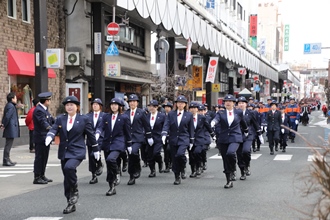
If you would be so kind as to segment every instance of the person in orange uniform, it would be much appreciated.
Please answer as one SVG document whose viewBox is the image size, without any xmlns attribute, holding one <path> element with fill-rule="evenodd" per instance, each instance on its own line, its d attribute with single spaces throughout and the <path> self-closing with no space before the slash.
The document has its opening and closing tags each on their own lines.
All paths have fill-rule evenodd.
<svg viewBox="0 0 330 220">
<path fill-rule="evenodd" d="M 299 123 L 300 117 L 300 109 L 298 105 L 294 103 L 295 101 L 295 99 L 294 98 L 290 98 L 290 104 L 286 107 L 285 112 L 290 118 L 290 120 L 289 124 L 290 128 L 296 131 L 297 131 L 297 127 Z M 290 131 L 289 138 L 291 139 L 291 143 L 294 143 L 295 135 L 295 133 L 291 132 Z"/>
</svg>

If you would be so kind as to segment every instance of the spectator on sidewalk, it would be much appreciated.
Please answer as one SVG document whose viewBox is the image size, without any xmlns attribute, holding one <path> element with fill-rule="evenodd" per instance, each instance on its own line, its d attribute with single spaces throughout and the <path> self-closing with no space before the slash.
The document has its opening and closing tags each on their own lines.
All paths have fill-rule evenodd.
<svg viewBox="0 0 330 220">
<path fill-rule="evenodd" d="M 328 110 L 325 104 L 322 106 L 322 111 L 324 115 L 324 117 L 327 117 L 327 114 Z"/>
<path fill-rule="evenodd" d="M 36 107 L 39 103 L 39 100 L 35 98 L 35 99 L 32 100 L 33 106 L 28 112 L 25 121 L 26 126 L 28 126 L 29 132 L 29 147 L 30 153 L 35 153 L 35 146 L 33 140 L 34 123 L 33 122 L 33 113 Z"/>
</svg>

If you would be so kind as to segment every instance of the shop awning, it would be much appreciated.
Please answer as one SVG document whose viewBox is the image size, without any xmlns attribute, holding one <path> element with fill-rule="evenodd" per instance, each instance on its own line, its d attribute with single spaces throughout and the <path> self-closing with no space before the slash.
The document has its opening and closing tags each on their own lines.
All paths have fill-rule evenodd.
<svg viewBox="0 0 330 220">
<path fill-rule="evenodd" d="M 33 53 L 29 53 L 13 50 L 7 50 L 7 59 L 8 75 L 12 75 L 31 76 L 35 76 L 35 57 Z M 51 78 L 56 78 L 56 74 L 54 70 L 52 69 L 48 69 L 48 77 Z"/>
</svg>

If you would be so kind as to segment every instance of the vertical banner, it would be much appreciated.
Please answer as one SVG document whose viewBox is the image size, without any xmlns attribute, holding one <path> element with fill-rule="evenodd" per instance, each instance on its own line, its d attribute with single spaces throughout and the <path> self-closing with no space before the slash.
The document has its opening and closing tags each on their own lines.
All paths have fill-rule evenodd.
<svg viewBox="0 0 330 220">
<path fill-rule="evenodd" d="M 270 80 L 268 79 L 265 80 L 264 90 L 264 94 L 267 96 L 271 95 L 270 94 Z"/>
<path fill-rule="evenodd" d="M 257 15 L 251 15 L 250 18 L 250 37 L 257 37 L 257 28 L 258 24 L 257 19 Z"/>
<path fill-rule="evenodd" d="M 206 78 L 205 82 L 209 82 L 214 83 L 216 73 L 218 62 L 218 57 L 210 57 L 209 63 L 208 66 Z"/>
<path fill-rule="evenodd" d="M 285 25 L 284 28 L 284 51 L 289 51 L 289 31 L 290 33 L 289 29 L 290 29 L 289 25 Z"/>
<path fill-rule="evenodd" d="M 193 80 L 192 78 L 193 84 L 193 90 L 196 91 L 203 90 L 203 67 L 201 66 L 197 66 L 193 65 Z"/>
<path fill-rule="evenodd" d="M 186 53 L 186 60 L 185 67 L 189 67 L 187 66 L 191 65 L 192 56 L 191 55 L 191 51 L 192 43 L 190 39 L 190 37 L 187 42 Z"/>
</svg>

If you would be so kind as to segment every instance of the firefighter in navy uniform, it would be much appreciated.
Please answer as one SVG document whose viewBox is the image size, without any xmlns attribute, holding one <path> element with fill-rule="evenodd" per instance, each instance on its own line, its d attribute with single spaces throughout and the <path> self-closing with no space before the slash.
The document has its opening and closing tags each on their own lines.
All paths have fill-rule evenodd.
<svg viewBox="0 0 330 220">
<path fill-rule="evenodd" d="M 92 178 L 89 182 L 90 184 L 94 184 L 98 182 L 97 176 L 101 175 L 103 171 L 103 166 L 101 158 L 99 159 L 101 160 L 96 161 L 94 156 L 93 153 L 91 144 L 87 139 L 86 143 L 88 151 L 89 166 L 89 170 L 92 174 Z M 93 111 L 87 114 L 87 116 L 91 122 L 93 127 L 94 132 L 96 132 L 98 126 L 100 126 L 104 112 L 102 112 L 103 103 L 102 103 L 101 99 L 97 98 L 95 98 L 91 103 Z M 104 135 L 101 133 L 97 141 L 99 146 L 101 146 Z"/>
<path fill-rule="evenodd" d="M 186 178 L 185 170 L 187 159 L 185 155 L 186 150 L 192 147 L 194 143 L 194 126 L 193 117 L 192 113 L 186 111 L 187 107 L 187 100 L 185 96 L 179 95 L 176 100 L 177 109 L 170 112 L 166 118 L 162 134 L 162 140 L 164 145 L 166 141 L 167 134 L 169 134 L 169 142 L 171 151 L 172 161 L 172 171 L 174 172 L 175 178 L 174 185 L 178 185 L 181 184 L 181 178 L 184 179 Z"/>
<path fill-rule="evenodd" d="M 241 173 L 240 181 L 241 180 L 245 180 L 246 176 L 250 176 L 251 174 L 249 169 L 250 165 L 251 157 L 251 150 L 252 142 L 255 136 L 258 136 L 259 139 L 262 144 L 264 141 L 262 136 L 260 127 L 256 119 L 255 112 L 252 110 L 247 109 L 247 102 L 248 102 L 245 97 L 242 96 L 238 98 L 238 106 L 243 112 L 244 119 L 247 124 L 249 128 L 249 132 L 248 136 L 243 135 L 243 143 L 240 143 L 240 145 L 237 151 L 238 165 L 240 169 Z"/>
<path fill-rule="evenodd" d="M 128 96 L 128 101 L 130 108 L 125 113 L 130 119 L 131 124 L 130 129 L 131 134 L 132 138 L 132 150 L 129 154 L 128 173 L 130 174 L 130 178 L 127 184 L 130 185 L 134 185 L 136 179 L 140 177 L 141 170 L 140 157 L 139 151 L 141 147 L 145 142 L 145 138 L 150 142 L 152 141 L 150 124 L 147 120 L 146 113 L 143 109 L 137 108 L 139 100 L 138 96 L 136 94 L 132 94 Z"/>
<path fill-rule="evenodd" d="M 125 106 L 124 105 L 119 98 L 113 98 L 110 102 L 110 110 L 108 114 L 104 114 L 100 125 L 97 129 L 96 134 L 97 139 L 99 135 L 104 134 L 104 139 L 101 148 L 103 149 L 107 166 L 107 175 L 106 179 L 109 185 L 109 189 L 106 195 L 111 196 L 116 194 L 115 186 L 119 184 L 118 173 L 118 167 L 117 160 L 121 153 L 127 151 L 125 150 L 132 151 L 131 143 L 130 122 L 129 118 L 126 114 L 122 114 L 122 110 L 121 106 Z"/>
<path fill-rule="evenodd" d="M 211 123 L 211 127 L 215 127 L 216 124 L 219 124 L 219 127 L 216 127 L 216 134 L 218 131 L 217 144 L 220 149 L 221 155 L 223 159 L 224 173 L 225 173 L 227 181 L 223 188 L 233 188 L 233 183 L 232 181 L 235 170 L 236 164 L 236 152 L 239 146 L 243 141 L 243 134 L 248 137 L 248 127 L 244 119 L 242 110 L 234 108 L 235 103 L 236 99 L 233 95 L 229 94 L 224 97 L 225 106 L 226 110 L 219 110 L 214 118 Z"/>
<path fill-rule="evenodd" d="M 164 173 L 169 173 L 171 168 L 172 168 L 172 161 L 170 149 L 168 137 L 168 134 L 166 140 L 165 144 L 163 144 L 164 155 L 164 159 L 165 167 Z M 165 112 L 166 117 L 171 110 L 172 112 L 173 106 L 174 105 L 170 102 L 166 102 L 168 103 L 163 104 L 163 107 L 165 111 Z"/>
<path fill-rule="evenodd" d="M 271 105 L 271 110 L 268 111 L 266 115 L 267 128 L 266 130 L 268 138 L 269 143 L 270 153 L 272 155 L 274 155 L 274 145 L 275 147 L 275 151 L 278 151 L 278 145 L 280 136 L 281 128 L 281 112 L 277 110 L 277 104 L 276 102 L 272 102 Z"/>
<path fill-rule="evenodd" d="M 77 210 L 75 205 L 78 201 L 79 195 L 77 181 L 78 181 L 77 174 L 77 168 L 85 158 L 86 152 L 85 135 L 91 144 L 95 159 L 100 160 L 100 152 L 93 129 L 92 124 L 86 115 L 82 115 L 77 113 L 80 103 L 75 96 L 67 96 L 62 103 L 65 107 L 67 114 L 63 114 L 56 118 L 55 123 L 47 134 L 45 145 L 48 146 L 58 132 L 61 140 L 58 149 L 58 157 L 61 161 L 61 166 L 64 177 L 64 193 L 67 200 L 67 207 L 63 210 L 63 214 L 68 214 Z"/>
<path fill-rule="evenodd" d="M 159 169 L 159 173 L 163 173 L 163 162 L 161 154 L 161 150 L 163 146 L 162 139 L 162 132 L 166 117 L 166 115 L 162 113 L 157 111 L 158 107 L 158 101 L 154 100 L 151 100 L 148 106 L 149 112 L 147 115 L 147 120 L 149 121 L 151 129 L 151 133 L 152 137 L 151 139 L 147 140 L 149 146 L 148 147 L 148 162 L 150 170 L 149 178 L 150 176 L 151 178 L 156 176 L 156 171 L 155 167 L 156 161 Z M 152 142 L 149 141 L 152 140 Z"/>
<path fill-rule="evenodd" d="M 300 120 L 300 109 L 298 105 L 296 103 L 295 105 L 295 100 L 294 98 L 290 98 L 290 102 L 287 106 L 285 110 L 285 112 L 290 118 L 290 128 L 296 131 Z M 291 143 L 294 143 L 295 135 L 295 133 L 291 132 L 290 131 L 289 138 L 291 139 Z"/>
<path fill-rule="evenodd" d="M 214 132 L 211 127 L 209 123 L 207 122 L 206 117 L 202 114 L 198 114 L 198 111 L 200 106 L 202 107 L 199 103 L 195 102 L 191 102 L 189 106 L 189 111 L 193 114 L 194 128 L 195 128 L 194 132 L 195 134 L 194 139 L 194 143 L 193 147 L 189 150 L 189 163 L 191 167 L 191 173 L 190 177 L 193 178 L 198 176 L 196 175 L 201 175 L 201 173 L 203 169 L 202 165 L 203 161 L 203 151 L 207 145 L 210 141 L 210 134 L 213 138 L 215 136 Z M 208 135 L 207 136 L 205 131 L 209 131 Z"/>
</svg>

